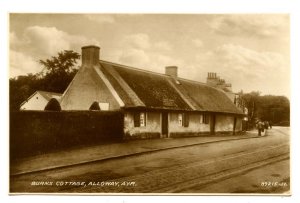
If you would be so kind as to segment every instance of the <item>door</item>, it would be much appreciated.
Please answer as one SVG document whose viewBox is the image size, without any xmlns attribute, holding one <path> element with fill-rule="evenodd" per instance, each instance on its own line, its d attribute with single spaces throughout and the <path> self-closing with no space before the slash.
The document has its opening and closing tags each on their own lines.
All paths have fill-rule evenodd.
<svg viewBox="0 0 300 203">
<path fill-rule="evenodd" d="M 168 137 L 168 113 L 164 113 L 166 112 L 162 113 L 162 137 Z"/>
<path fill-rule="evenodd" d="M 233 130 L 233 135 L 235 135 L 236 127 L 237 118 L 235 117 L 234 117 Z"/>
</svg>

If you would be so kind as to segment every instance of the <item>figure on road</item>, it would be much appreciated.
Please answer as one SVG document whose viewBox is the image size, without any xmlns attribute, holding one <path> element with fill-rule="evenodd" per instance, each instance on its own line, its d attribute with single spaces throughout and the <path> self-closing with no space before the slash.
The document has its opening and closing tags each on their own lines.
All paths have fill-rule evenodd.
<svg viewBox="0 0 300 203">
<path fill-rule="evenodd" d="M 261 123 L 260 119 L 257 123 L 258 135 L 258 136 L 262 136 L 261 133 L 264 132 L 264 125 L 262 121 Z"/>
<path fill-rule="evenodd" d="M 269 122 L 268 121 L 264 121 L 263 126 L 264 124 L 265 133 L 264 131 L 264 136 L 268 135 L 267 134 L 267 130 L 269 129 Z"/>
</svg>

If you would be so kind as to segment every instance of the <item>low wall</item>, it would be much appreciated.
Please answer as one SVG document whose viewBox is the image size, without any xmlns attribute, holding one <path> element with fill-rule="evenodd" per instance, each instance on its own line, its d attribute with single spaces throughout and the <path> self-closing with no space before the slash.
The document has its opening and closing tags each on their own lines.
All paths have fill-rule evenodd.
<svg viewBox="0 0 300 203">
<path fill-rule="evenodd" d="M 30 155 L 42 154 L 51 151 L 63 149 L 76 146 L 94 144 L 110 141 L 122 140 L 123 136 L 123 129 L 124 125 L 123 120 L 123 114 L 120 112 L 107 112 L 85 111 L 65 111 L 59 112 L 37 111 L 24 111 L 20 112 L 10 112 L 10 154 L 11 158 L 24 157 Z"/>
</svg>

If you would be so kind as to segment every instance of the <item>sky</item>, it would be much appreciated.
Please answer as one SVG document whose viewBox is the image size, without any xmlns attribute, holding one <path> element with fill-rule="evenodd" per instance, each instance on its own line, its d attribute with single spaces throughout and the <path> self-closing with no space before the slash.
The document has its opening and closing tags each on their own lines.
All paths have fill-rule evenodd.
<svg viewBox="0 0 300 203">
<path fill-rule="evenodd" d="M 290 98 L 290 22 L 289 15 L 285 14 L 226 14 L 222 15 L 202 14 L 29 14 L 11 13 L 9 17 L 10 63 L 9 73 L 11 77 L 39 72 L 44 68 L 38 63 L 40 59 L 44 60 L 56 55 L 61 50 L 74 50 L 81 54 L 81 46 L 94 45 L 100 46 L 100 59 L 156 72 L 163 73 L 165 66 L 178 66 L 178 77 L 205 82 L 208 72 L 214 72 L 228 83 L 231 83 L 234 92 L 244 91 L 242 92 L 260 91 L 262 95 L 270 94 L 275 95 L 282 95 Z"/>
</svg>

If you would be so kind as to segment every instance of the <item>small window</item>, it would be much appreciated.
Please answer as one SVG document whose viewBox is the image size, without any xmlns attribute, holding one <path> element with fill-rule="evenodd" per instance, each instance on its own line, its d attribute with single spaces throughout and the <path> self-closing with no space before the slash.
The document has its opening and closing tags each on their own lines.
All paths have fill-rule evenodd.
<svg viewBox="0 0 300 203">
<path fill-rule="evenodd" d="M 38 99 L 38 97 L 35 98 Z"/>
<path fill-rule="evenodd" d="M 178 124 L 179 126 L 183 126 L 183 114 L 179 113 L 181 114 L 178 114 Z"/>
<path fill-rule="evenodd" d="M 203 114 L 200 114 L 200 123 L 204 123 L 203 118 Z"/>
<path fill-rule="evenodd" d="M 178 122 L 179 126 L 181 126 L 188 127 L 189 125 L 189 114 L 185 113 L 179 113 L 178 116 Z"/>
<path fill-rule="evenodd" d="M 142 127 L 146 126 L 146 113 L 142 112 L 143 113 L 137 112 L 135 113 L 134 114 L 134 127 Z"/>
<path fill-rule="evenodd" d="M 209 114 L 203 114 L 203 123 L 208 124 L 209 124 Z"/>
<path fill-rule="evenodd" d="M 145 123 L 146 118 L 145 117 L 145 113 L 140 113 L 140 126 L 142 127 L 146 126 L 146 121 Z"/>
<path fill-rule="evenodd" d="M 110 110 L 109 109 L 109 103 L 105 103 L 99 102 L 100 109 L 106 111 Z"/>
<path fill-rule="evenodd" d="M 184 113 L 183 116 L 184 123 L 184 127 L 188 127 L 189 125 L 189 114 L 188 113 Z"/>
</svg>

